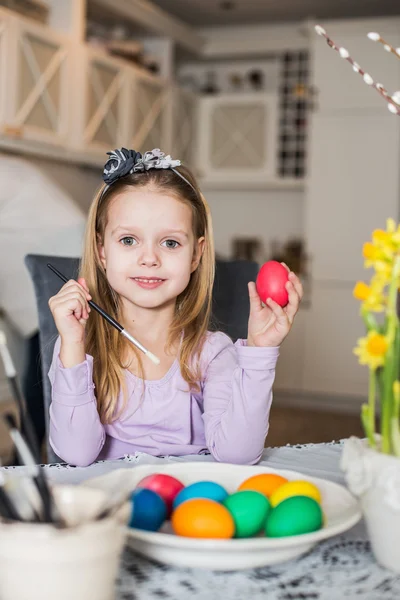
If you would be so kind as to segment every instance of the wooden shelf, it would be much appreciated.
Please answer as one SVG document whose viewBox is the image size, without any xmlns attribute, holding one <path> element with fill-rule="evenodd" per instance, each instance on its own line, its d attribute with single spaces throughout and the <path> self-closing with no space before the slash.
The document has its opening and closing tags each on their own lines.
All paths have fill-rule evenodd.
<svg viewBox="0 0 400 600">
<path fill-rule="evenodd" d="M 173 39 L 175 43 L 197 54 L 201 52 L 204 42 L 195 29 L 170 15 L 148 1 L 144 2 L 140 0 L 88 0 L 88 10 L 98 8 L 106 12 L 110 15 L 126 20 L 133 24 L 142 28 L 152 34 Z"/>
</svg>

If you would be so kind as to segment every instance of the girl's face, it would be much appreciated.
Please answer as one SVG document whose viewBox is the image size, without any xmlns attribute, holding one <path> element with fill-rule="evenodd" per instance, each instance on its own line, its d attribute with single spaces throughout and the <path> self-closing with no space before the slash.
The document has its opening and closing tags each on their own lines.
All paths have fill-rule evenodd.
<svg viewBox="0 0 400 600">
<path fill-rule="evenodd" d="M 130 303 L 145 308 L 154 308 L 175 304 L 177 296 L 183 292 L 189 283 L 191 273 L 198 267 L 204 245 L 204 238 L 194 239 L 192 224 L 192 213 L 190 207 L 172 196 L 146 188 L 128 189 L 122 192 L 112 200 L 108 208 L 108 219 L 104 234 L 103 244 L 99 244 L 99 253 L 110 285 L 119 295 L 123 304 Z"/>
</svg>

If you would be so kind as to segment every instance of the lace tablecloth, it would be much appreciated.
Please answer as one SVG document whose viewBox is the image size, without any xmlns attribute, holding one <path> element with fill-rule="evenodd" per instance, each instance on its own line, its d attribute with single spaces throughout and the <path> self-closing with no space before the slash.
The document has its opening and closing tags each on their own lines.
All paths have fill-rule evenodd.
<svg viewBox="0 0 400 600">
<path fill-rule="evenodd" d="M 197 569 L 179 568 L 153 563 L 126 549 L 123 554 L 120 572 L 117 583 L 117 600 L 188 600 L 243 600 L 343 600 L 348 599 L 377 600 L 400 599 L 400 577 L 380 567 L 374 560 L 363 521 L 348 532 L 330 539 L 316 546 L 312 551 L 298 559 L 269 567 L 235 572 L 216 572 Z M 340 483 L 345 483 L 339 468 L 341 443 L 331 443 L 266 449 L 261 463 L 273 468 L 294 470 L 309 475 L 328 479 Z M 100 462 L 86 468 L 73 467 L 66 465 L 50 465 L 45 467 L 50 478 L 59 483 L 78 483 L 86 479 L 107 473 L 116 468 L 131 468 L 138 464 L 177 462 L 188 460 L 208 461 L 213 459 L 209 456 L 156 458 L 139 453 L 121 460 Z M 23 467 L 8 468 L 23 473 Z"/>
</svg>

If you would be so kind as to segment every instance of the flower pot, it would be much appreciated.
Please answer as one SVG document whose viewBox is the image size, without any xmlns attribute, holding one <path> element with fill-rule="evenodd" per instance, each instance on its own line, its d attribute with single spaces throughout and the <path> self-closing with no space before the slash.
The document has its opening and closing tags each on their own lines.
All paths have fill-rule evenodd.
<svg viewBox="0 0 400 600">
<path fill-rule="evenodd" d="M 368 446 L 367 441 L 352 437 L 345 441 L 341 462 L 341 467 L 344 472 L 347 484 L 351 492 L 359 498 L 375 558 L 382 566 L 400 574 L 400 458 L 384 454 Z M 377 445 L 379 448 L 379 439 L 377 435 Z"/>
</svg>

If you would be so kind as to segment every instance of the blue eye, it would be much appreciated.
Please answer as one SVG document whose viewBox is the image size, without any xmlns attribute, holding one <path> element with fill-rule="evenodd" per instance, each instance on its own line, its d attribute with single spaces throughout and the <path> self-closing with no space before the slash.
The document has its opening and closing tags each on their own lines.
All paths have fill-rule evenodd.
<svg viewBox="0 0 400 600">
<path fill-rule="evenodd" d="M 120 241 L 123 245 L 128 246 L 133 246 L 136 242 L 136 240 L 131 236 L 124 236 Z"/>
<path fill-rule="evenodd" d="M 177 241 L 170 239 L 169 239 L 170 240 L 166 240 L 161 244 L 163 245 L 165 244 L 168 249 L 174 249 L 181 245 Z"/>
</svg>

